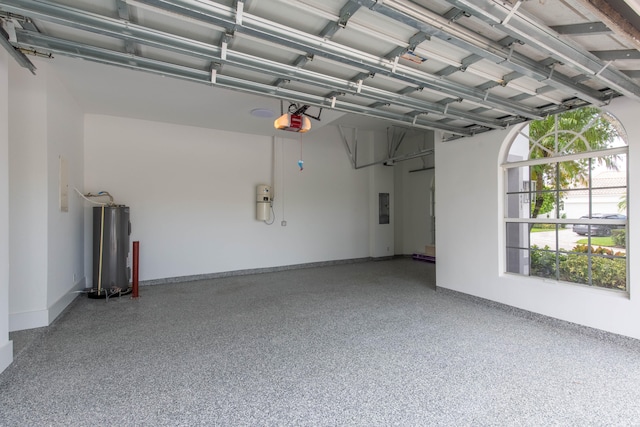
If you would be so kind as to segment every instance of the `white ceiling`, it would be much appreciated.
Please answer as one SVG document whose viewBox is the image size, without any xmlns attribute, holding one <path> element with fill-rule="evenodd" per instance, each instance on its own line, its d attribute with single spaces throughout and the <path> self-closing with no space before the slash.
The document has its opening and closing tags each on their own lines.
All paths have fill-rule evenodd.
<svg viewBox="0 0 640 427">
<path fill-rule="evenodd" d="M 411 128 L 441 130 L 446 139 L 464 137 L 589 104 L 604 105 L 615 96 L 627 96 L 640 101 L 640 33 L 637 28 L 637 16 L 623 0 L 384 0 L 210 0 L 1 0 L 0 13 L 3 30 L 0 41 L 26 68 L 47 61 L 87 112 L 122 116 L 268 135 L 274 134 L 273 119 L 250 116 L 251 109 L 264 108 L 279 116 L 282 104 L 311 105 L 307 113 L 316 116 L 322 107 L 321 122 L 312 121 L 312 130 L 334 123 L 380 128 L 393 124 Z M 33 55 L 52 55 L 52 59 L 34 59 Z"/>
</svg>

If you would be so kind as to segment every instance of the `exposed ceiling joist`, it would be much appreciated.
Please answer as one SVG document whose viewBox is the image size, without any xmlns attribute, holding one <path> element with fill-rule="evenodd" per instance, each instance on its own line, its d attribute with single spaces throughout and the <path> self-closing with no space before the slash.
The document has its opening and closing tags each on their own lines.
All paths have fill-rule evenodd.
<svg viewBox="0 0 640 427">
<path fill-rule="evenodd" d="M 337 21 L 328 23 L 325 27 L 320 34 L 321 37 L 330 38 L 337 32 L 341 29 L 346 27 L 349 20 L 357 11 L 361 7 L 356 2 L 348 1 L 345 6 L 341 9 L 339 18 Z"/>
<path fill-rule="evenodd" d="M 491 0 L 432 0 L 423 4 L 406 0 L 336 0 L 328 3 L 321 0 L 264 0 L 258 3 L 236 0 L 106 0 L 99 5 L 89 0 L 61 3 L 51 0 L 3 0 L 0 4 L 0 21 L 15 28 L 15 36 L 2 37 L 6 45 L 24 62 L 23 52 L 52 53 L 165 75 L 209 85 L 377 118 L 413 128 L 440 130 L 448 140 L 502 128 L 588 104 L 605 105 L 612 97 L 624 95 L 640 100 L 636 62 L 640 57 L 637 46 L 617 27 L 599 15 L 589 16 L 589 21 L 566 1 L 543 5 L 533 2 L 502 3 Z M 286 7 L 286 15 L 272 12 Z M 577 3 L 596 0 L 570 0 Z"/>
<path fill-rule="evenodd" d="M 357 0 L 362 4 L 377 12 L 389 17 L 397 21 L 411 26 L 431 35 L 486 59 L 540 81 L 544 81 L 555 87 L 572 93 L 591 103 L 602 104 L 606 102 L 608 98 L 586 86 L 574 83 L 571 79 L 559 73 L 552 74 L 549 68 L 512 50 L 507 51 L 500 45 L 463 28 L 453 25 L 443 32 L 438 16 L 427 14 L 417 6 L 395 0 L 388 0 L 383 3 L 379 3 L 374 0 Z M 452 0 L 453 5 L 463 10 L 466 4 L 457 4 Z"/>
<path fill-rule="evenodd" d="M 391 61 L 381 61 L 380 57 L 315 36 L 280 25 L 276 25 L 271 21 L 255 16 L 245 14 L 243 25 L 235 29 L 245 34 L 327 58 L 334 61 L 381 75 L 389 76 L 406 83 L 424 86 L 443 93 L 462 95 L 468 100 L 485 103 L 499 109 L 503 110 L 532 119 L 540 118 L 533 109 L 514 103 L 502 98 L 491 94 L 487 94 L 473 88 L 450 81 L 443 81 L 437 77 L 404 65 L 396 65 Z M 174 1 L 167 10 L 201 19 L 206 22 L 210 20 L 225 25 L 227 14 L 223 7 L 210 8 L 199 5 L 189 5 L 188 2 Z M 154 0 L 141 0 L 146 3 L 152 3 L 162 7 L 166 2 Z"/>
<path fill-rule="evenodd" d="M 612 33 L 611 29 L 608 28 L 604 23 L 600 22 L 589 22 L 585 23 L 554 26 L 549 27 L 556 32 L 561 35 L 585 35 L 608 34 Z"/>
<path fill-rule="evenodd" d="M 596 51 L 590 52 L 600 59 L 604 61 L 612 61 L 626 59 L 640 59 L 640 51 L 632 49 L 628 49 L 624 50 L 618 50 Z"/>
<path fill-rule="evenodd" d="M 19 50 L 17 49 L 9 42 L 10 38 L 9 34 L 0 26 L 0 43 L 7 51 L 16 61 L 21 66 L 28 69 L 32 74 L 35 74 L 36 68 L 34 64 Z"/>
<path fill-rule="evenodd" d="M 473 16 L 513 37 L 523 40 L 527 39 L 527 44 L 550 53 L 553 58 L 566 64 L 579 71 L 602 81 L 619 92 L 636 99 L 640 101 L 640 87 L 620 72 L 610 67 L 572 42 L 561 37 L 549 27 L 545 26 L 510 4 L 500 5 L 490 0 L 446 0 L 451 4 L 466 11 Z M 519 0 L 516 4 L 520 4 Z"/>
</svg>

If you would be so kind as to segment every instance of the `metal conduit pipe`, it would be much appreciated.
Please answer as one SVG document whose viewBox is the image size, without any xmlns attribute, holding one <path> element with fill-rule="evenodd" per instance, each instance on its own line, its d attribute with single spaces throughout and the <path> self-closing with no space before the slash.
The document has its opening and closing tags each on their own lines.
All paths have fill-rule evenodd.
<svg viewBox="0 0 640 427">
<path fill-rule="evenodd" d="M 386 163 L 390 163 L 390 164 L 409 160 L 433 154 L 435 150 L 431 149 L 421 150 L 417 152 L 410 153 L 398 156 L 392 157 L 369 163 L 363 165 L 359 165 L 354 168 L 359 169 L 376 165 Z"/>
</svg>

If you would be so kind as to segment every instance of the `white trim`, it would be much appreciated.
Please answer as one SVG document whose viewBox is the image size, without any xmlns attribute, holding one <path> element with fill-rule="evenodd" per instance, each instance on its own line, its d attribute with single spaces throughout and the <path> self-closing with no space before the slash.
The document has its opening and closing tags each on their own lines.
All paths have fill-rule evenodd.
<svg viewBox="0 0 640 427">
<path fill-rule="evenodd" d="M 11 332 L 48 326 L 48 310 L 39 310 L 37 311 L 15 313 L 11 313 L 9 316 L 9 332 Z"/>
<path fill-rule="evenodd" d="M 48 312 L 48 324 L 51 324 L 64 310 L 75 298 L 79 295 L 77 291 L 79 291 L 85 288 L 85 276 L 81 280 L 76 283 L 72 289 L 61 297 L 54 303 L 49 307 Z"/>
<path fill-rule="evenodd" d="M 506 162 L 501 164 L 502 167 L 507 169 L 521 167 L 544 164 L 549 164 L 582 159 L 585 158 L 594 158 L 619 154 L 628 154 L 628 146 L 623 147 L 619 147 L 602 150 L 588 151 L 567 155 L 561 155 L 550 157 L 546 157 L 514 162 Z M 509 148 L 513 142 L 509 143 Z"/>
<path fill-rule="evenodd" d="M 4 371 L 13 361 L 13 341 L 9 341 L 0 347 L 0 372 Z"/>
<path fill-rule="evenodd" d="M 85 288 L 85 276 L 81 280 L 76 283 L 72 289 L 61 297 L 47 309 L 27 312 L 15 313 L 10 314 L 9 319 L 9 331 L 11 332 L 49 326 L 79 294 L 76 292 Z"/>
<path fill-rule="evenodd" d="M 570 219 L 538 218 L 511 218 L 505 217 L 503 222 L 509 223 L 552 224 L 581 224 L 590 225 L 588 224 L 597 225 L 627 225 L 627 220 L 621 219 L 608 219 L 594 218 Z"/>
<path fill-rule="evenodd" d="M 576 218 L 512 218 L 507 216 L 507 205 L 505 196 L 527 194 L 524 190 L 510 192 L 505 190 L 508 186 L 509 175 L 507 171 L 538 165 L 556 165 L 561 162 L 588 159 L 625 154 L 627 178 L 624 188 L 627 195 L 629 194 L 628 185 L 629 148 L 626 134 L 620 136 L 625 142 L 625 146 L 594 150 L 587 143 L 588 151 L 570 154 L 558 152 L 558 141 L 556 135 L 555 146 L 556 152 L 550 151 L 538 143 L 542 138 L 537 141 L 533 141 L 538 147 L 551 155 L 547 157 L 515 161 L 503 161 L 500 165 L 503 172 L 499 187 L 501 199 L 498 205 L 503 213 L 500 240 L 502 244 L 500 251 L 500 270 L 499 275 L 503 277 L 508 274 L 539 279 L 531 275 L 531 257 L 524 261 L 529 263 L 528 274 L 507 271 L 508 267 L 507 254 L 508 253 L 506 229 L 509 223 L 530 224 L 548 224 L 621 225 L 626 227 L 628 236 L 629 219 L 628 214 L 626 219 Z M 532 140 L 523 132 L 524 126 L 517 133 L 504 140 L 500 153 L 499 159 L 508 158 L 514 143 L 519 135 L 524 136 L 531 145 Z M 629 297 L 631 284 L 630 275 L 630 262 L 627 254 L 621 259 L 625 259 L 626 271 L 626 286 L 623 293 Z M 586 189 L 589 196 L 589 214 L 592 209 L 592 192 L 599 187 L 593 187 L 593 179 L 591 171 L 589 171 L 589 181 Z M 558 271 L 554 278 L 543 278 L 544 281 L 560 283 Z M 562 252 L 562 248 L 557 247 L 548 251 L 557 255 Z M 545 136 L 559 132 L 557 119 L 552 131 Z M 618 123 L 618 119 L 611 114 L 604 112 Z M 589 277 L 591 281 L 593 271 L 590 266 Z M 607 288 L 596 286 L 594 288 L 599 291 Z M 560 190 L 551 190 L 557 197 Z M 590 251 L 586 254 L 590 260 L 593 255 Z M 585 127 L 576 138 L 581 137 L 585 131 Z M 573 285 L 592 286 L 582 283 L 576 283 Z M 593 127 L 594 120 L 592 120 L 588 128 Z M 521 247 L 522 251 L 531 249 L 526 247 Z M 568 148 L 575 142 L 575 138 L 569 144 Z M 528 155 L 530 156 L 532 150 L 530 146 Z M 521 206 L 520 215 L 524 214 Z M 524 265 L 521 258 L 520 266 Z M 512 245 L 510 249 L 516 249 Z M 528 240 L 530 246 L 530 235 Z"/>
</svg>

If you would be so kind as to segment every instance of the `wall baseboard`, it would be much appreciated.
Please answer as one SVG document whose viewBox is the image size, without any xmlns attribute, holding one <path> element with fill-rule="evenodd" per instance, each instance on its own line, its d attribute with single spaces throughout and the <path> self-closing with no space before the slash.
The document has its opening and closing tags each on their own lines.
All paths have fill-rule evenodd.
<svg viewBox="0 0 640 427">
<path fill-rule="evenodd" d="M 436 292 L 449 295 L 509 313 L 510 314 L 519 317 L 550 325 L 555 328 L 561 328 L 585 335 L 590 337 L 628 347 L 636 350 L 640 350 L 640 340 L 635 338 L 583 325 L 537 313 L 491 300 L 444 287 L 436 286 Z"/>
<path fill-rule="evenodd" d="M 13 313 L 9 315 L 9 332 L 11 332 L 49 326 L 69 305 L 78 295 L 78 291 L 82 291 L 85 286 L 85 278 L 83 278 L 74 285 L 74 286 L 47 309 L 27 312 Z"/>
<path fill-rule="evenodd" d="M 146 286 L 163 284 L 178 283 L 221 278 L 257 274 L 318 267 L 366 262 L 373 260 L 379 260 L 379 258 L 364 257 L 366 258 L 359 258 L 316 262 L 272 267 L 251 269 L 239 270 L 215 273 L 207 274 L 183 276 L 149 280 L 141 281 L 138 283 L 142 286 Z"/>
<path fill-rule="evenodd" d="M 27 329 L 31 329 L 48 326 L 49 324 L 48 319 L 49 317 L 48 310 L 38 310 L 36 311 L 13 313 L 9 315 L 9 332 L 13 332 Z"/>
<path fill-rule="evenodd" d="M 72 289 L 66 293 L 61 297 L 53 304 L 49 307 L 48 312 L 48 324 L 51 324 L 71 303 L 79 294 L 79 291 L 82 291 L 85 287 L 86 280 L 84 276 L 82 279 L 75 283 Z"/>
<path fill-rule="evenodd" d="M 4 371 L 13 361 L 13 341 L 9 341 L 0 347 L 0 372 Z"/>
</svg>

